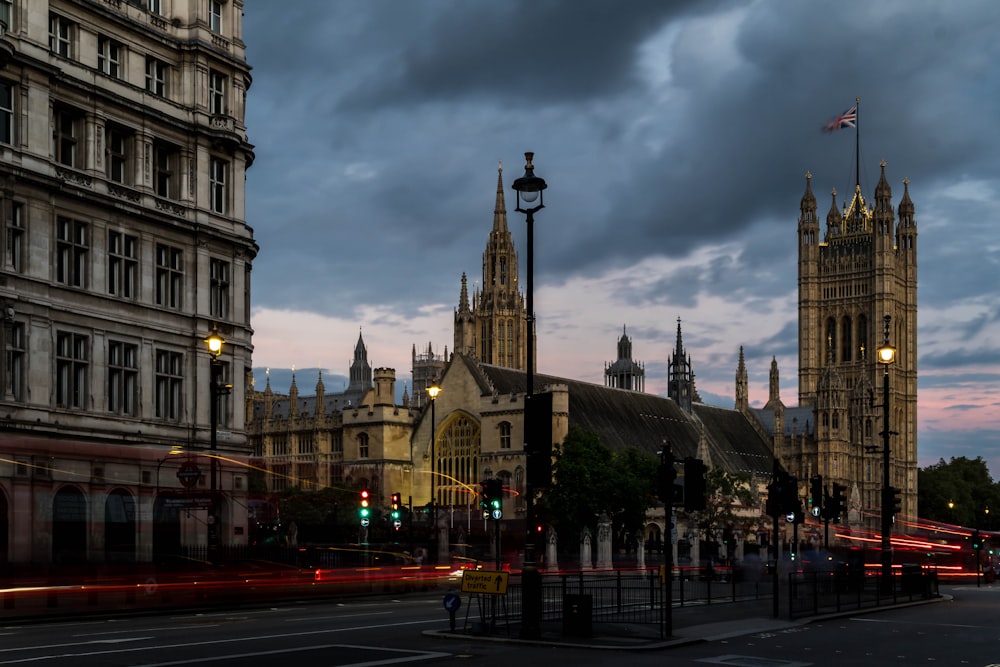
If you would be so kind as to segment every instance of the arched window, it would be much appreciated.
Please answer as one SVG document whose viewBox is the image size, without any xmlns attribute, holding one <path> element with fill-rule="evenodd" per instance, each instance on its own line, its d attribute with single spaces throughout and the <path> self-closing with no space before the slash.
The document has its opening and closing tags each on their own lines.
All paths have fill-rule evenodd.
<svg viewBox="0 0 1000 667">
<path fill-rule="evenodd" d="M 438 503 L 445 506 L 465 506 L 469 499 L 467 491 L 469 487 L 478 488 L 479 479 L 478 466 L 480 455 L 480 424 L 464 413 L 456 413 L 444 423 L 437 437 Z"/>
<path fill-rule="evenodd" d="M 841 345 L 841 362 L 850 362 L 853 358 L 853 349 L 852 333 L 853 325 L 850 317 L 845 317 L 842 321 L 841 332 L 842 330 Z"/>
<path fill-rule="evenodd" d="M 837 328 L 836 321 L 832 318 L 828 318 L 826 325 L 826 333 L 825 348 L 827 357 L 832 356 L 835 352 L 837 348 Z"/>
</svg>

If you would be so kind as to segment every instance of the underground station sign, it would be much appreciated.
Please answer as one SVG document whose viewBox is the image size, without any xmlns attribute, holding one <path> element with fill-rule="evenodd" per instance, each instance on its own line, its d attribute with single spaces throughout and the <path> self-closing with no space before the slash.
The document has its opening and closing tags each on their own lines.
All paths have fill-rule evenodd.
<svg viewBox="0 0 1000 667">
<path fill-rule="evenodd" d="M 507 595 L 509 573 L 500 571 L 474 570 L 464 570 L 462 577 L 461 592 L 492 595 Z"/>
<path fill-rule="evenodd" d="M 201 471 L 195 463 L 189 461 L 182 464 L 179 468 L 176 474 L 178 479 L 185 488 L 189 488 L 193 487 L 201 476 Z"/>
</svg>

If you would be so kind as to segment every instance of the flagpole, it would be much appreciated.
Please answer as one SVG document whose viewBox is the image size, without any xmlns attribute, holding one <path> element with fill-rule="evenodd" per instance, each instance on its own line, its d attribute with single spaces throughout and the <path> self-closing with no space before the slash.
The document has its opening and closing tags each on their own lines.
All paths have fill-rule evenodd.
<svg viewBox="0 0 1000 667">
<path fill-rule="evenodd" d="M 860 96 L 856 96 L 855 118 L 856 140 L 856 190 L 860 185 Z"/>
</svg>

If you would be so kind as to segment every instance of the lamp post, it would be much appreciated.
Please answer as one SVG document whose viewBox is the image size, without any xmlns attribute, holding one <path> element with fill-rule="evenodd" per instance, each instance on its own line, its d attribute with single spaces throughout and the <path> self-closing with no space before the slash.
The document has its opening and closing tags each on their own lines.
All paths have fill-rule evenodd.
<svg viewBox="0 0 1000 667">
<path fill-rule="evenodd" d="M 431 473 L 430 483 L 431 493 L 430 508 L 431 530 L 431 541 L 432 551 L 429 557 L 431 564 L 437 564 L 438 556 L 438 533 L 435 490 L 436 462 L 435 446 L 436 442 L 436 416 L 435 411 L 436 399 L 441 390 L 435 377 L 426 389 L 430 399 L 431 413 L 431 428 L 432 426 L 430 459 Z"/>
<path fill-rule="evenodd" d="M 524 452 L 525 456 L 525 553 L 522 571 L 522 592 L 523 596 L 521 639 L 540 639 L 542 596 L 541 575 L 537 568 L 534 539 L 534 491 L 531 474 L 527 467 L 535 444 L 533 434 L 528 433 L 528 425 L 535 422 L 527 415 L 532 404 L 534 373 L 534 346 L 535 322 L 533 304 L 533 214 L 544 208 L 543 192 L 547 185 L 543 179 L 534 175 L 532 160 L 534 152 L 525 152 L 525 174 L 513 182 L 512 187 L 517 193 L 517 211 L 526 214 L 527 235 L 526 292 L 526 309 L 527 331 Z"/>
<path fill-rule="evenodd" d="M 883 419 L 882 440 L 883 472 L 881 520 L 881 573 L 885 590 L 891 590 L 892 555 L 891 539 L 893 504 L 890 473 L 890 445 L 889 366 L 894 363 L 896 350 L 889 342 L 889 335 L 891 315 L 884 315 L 884 342 L 877 352 L 878 363 L 883 364 L 883 394 L 882 399 Z"/>
<path fill-rule="evenodd" d="M 218 486 L 217 475 L 217 442 L 219 397 L 221 392 L 220 384 L 223 368 L 220 358 L 225 341 L 218 333 L 217 327 L 213 327 L 213 332 L 204 340 L 211 356 L 210 365 L 210 484 L 210 494 L 207 539 L 207 543 L 210 561 L 216 561 L 220 544 L 219 535 L 219 513 L 217 493 Z"/>
</svg>

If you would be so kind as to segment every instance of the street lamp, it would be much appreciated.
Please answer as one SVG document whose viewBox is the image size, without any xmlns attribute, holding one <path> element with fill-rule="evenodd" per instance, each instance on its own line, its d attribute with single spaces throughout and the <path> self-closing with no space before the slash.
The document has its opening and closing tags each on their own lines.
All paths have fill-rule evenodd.
<svg viewBox="0 0 1000 667">
<path fill-rule="evenodd" d="M 220 358 L 225 340 L 219 335 L 217 326 L 213 326 L 212 333 L 204 340 L 211 356 L 210 365 L 210 448 L 211 452 L 210 471 L 210 494 L 207 541 L 210 561 L 214 561 L 219 548 L 219 512 L 217 494 L 217 433 L 218 429 L 220 385 L 223 368 Z"/>
<path fill-rule="evenodd" d="M 883 440 L 883 472 L 881 520 L 882 575 L 883 583 L 887 591 L 891 584 L 892 560 L 891 538 L 893 503 L 893 498 L 890 475 L 890 444 L 889 373 L 889 366 L 895 362 L 896 348 L 889 344 L 889 336 L 891 315 L 884 315 L 884 341 L 877 351 L 877 357 L 878 363 L 883 365 L 883 394 L 882 398 L 883 420 L 882 436 Z"/>
<path fill-rule="evenodd" d="M 431 493 L 430 508 L 432 548 L 430 558 L 431 564 L 437 564 L 438 556 L 438 533 L 435 490 L 436 464 L 435 448 L 436 438 L 436 418 L 435 409 L 436 399 L 441 390 L 435 377 L 426 389 L 430 399 L 431 413 L 431 428 L 432 426 L 430 459 L 431 473 L 430 483 Z"/>
<path fill-rule="evenodd" d="M 533 404 L 535 322 L 533 304 L 533 214 L 544 208 L 543 193 L 547 186 L 543 179 L 534 175 L 532 160 L 534 152 L 525 152 L 525 174 L 513 182 L 512 187 L 517 193 L 517 212 L 526 214 L 527 236 L 526 290 L 526 309 L 527 331 L 525 412 L 524 416 L 525 488 L 525 554 L 522 572 L 522 592 L 523 596 L 521 639 L 538 639 L 541 635 L 542 586 L 540 573 L 537 567 L 534 539 L 534 492 L 531 473 L 526 469 L 535 445 L 533 434 L 528 433 L 528 425 L 535 423 L 528 414 Z"/>
</svg>

